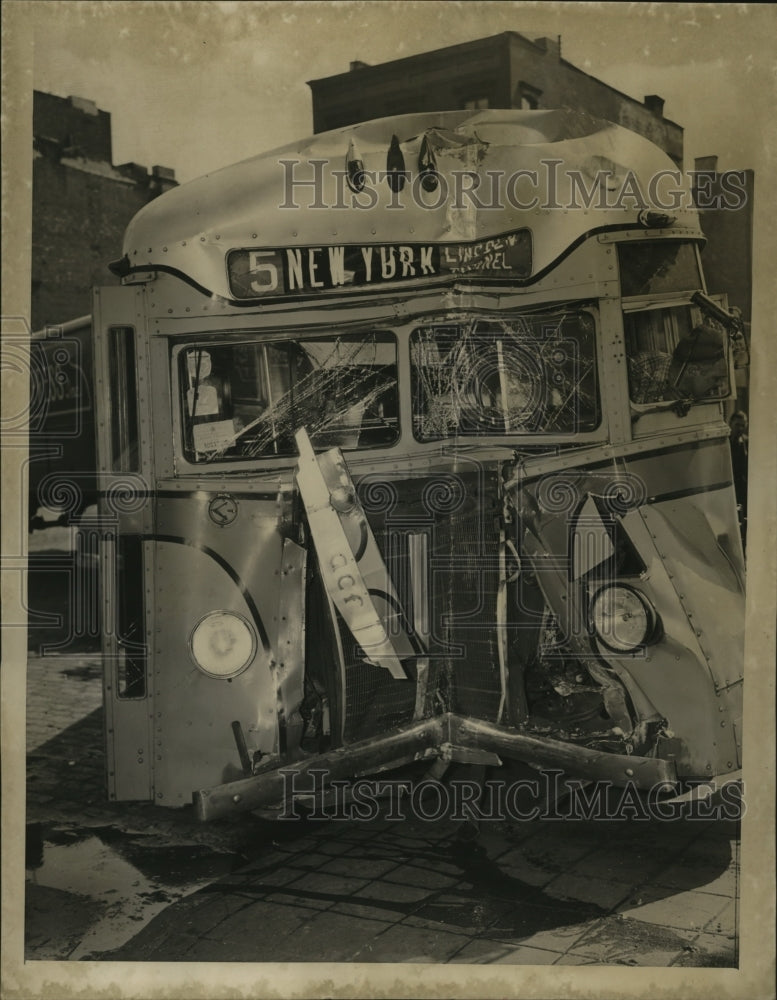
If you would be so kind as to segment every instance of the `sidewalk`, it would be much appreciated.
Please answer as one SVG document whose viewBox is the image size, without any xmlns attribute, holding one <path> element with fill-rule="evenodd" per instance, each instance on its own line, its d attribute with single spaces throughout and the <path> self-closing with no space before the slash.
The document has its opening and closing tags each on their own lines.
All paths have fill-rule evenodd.
<svg viewBox="0 0 777 1000">
<path fill-rule="evenodd" d="M 227 961 L 444 962 L 584 965 L 588 964 L 736 966 L 736 885 L 738 866 L 736 831 L 730 823 L 629 824 L 570 821 L 485 828 L 476 843 L 458 843 L 451 824 L 384 820 L 366 824 L 334 822 L 287 846 L 278 844 L 259 860 L 168 908 L 123 947 L 102 958 L 149 961 Z"/>
</svg>

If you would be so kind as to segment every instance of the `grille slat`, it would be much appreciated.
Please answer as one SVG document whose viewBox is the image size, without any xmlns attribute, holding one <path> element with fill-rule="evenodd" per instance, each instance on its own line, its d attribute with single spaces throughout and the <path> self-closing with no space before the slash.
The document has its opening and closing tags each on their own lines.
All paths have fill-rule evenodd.
<svg viewBox="0 0 777 1000">
<path fill-rule="evenodd" d="M 430 560 L 430 619 L 431 627 L 429 675 L 426 710 L 431 712 L 438 691 L 446 689 L 449 709 L 495 721 L 501 700 L 496 621 L 499 530 L 493 507 L 497 492 L 496 475 L 479 469 L 471 474 L 444 474 L 436 478 L 392 483 L 393 505 L 384 510 L 370 510 L 368 489 L 358 485 L 367 516 L 407 615 L 412 623 L 407 537 L 409 533 L 428 532 Z M 345 739 L 350 742 L 412 720 L 415 704 L 415 666 L 410 660 L 406 666 L 411 677 L 407 682 L 394 680 L 385 670 L 362 662 L 351 637 L 342 634 L 346 664 L 346 702 Z"/>
</svg>

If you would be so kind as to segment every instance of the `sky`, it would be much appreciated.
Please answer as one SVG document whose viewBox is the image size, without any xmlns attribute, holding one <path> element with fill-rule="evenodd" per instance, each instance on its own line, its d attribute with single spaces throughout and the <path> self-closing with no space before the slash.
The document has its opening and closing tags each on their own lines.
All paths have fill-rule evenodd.
<svg viewBox="0 0 777 1000">
<path fill-rule="evenodd" d="M 57 95 L 87 97 L 112 114 L 114 163 L 134 162 L 172 167 L 181 182 L 312 133 L 311 93 L 306 81 L 345 72 L 353 59 L 375 64 L 509 30 L 534 38 L 561 36 L 563 58 L 638 100 L 654 92 L 665 99 L 664 115 L 685 128 L 685 168 L 698 156 L 717 155 L 719 169 L 751 168 L 763 154 L 765 136 L 777 150 L 773 105 L 775 96 L 775 4 L 647 4 L 460 2 L 437 0 L 394 2 L 202 2 L 28 0 L 25 11 L 34 24 L 33 87 Z"/>
</svg>

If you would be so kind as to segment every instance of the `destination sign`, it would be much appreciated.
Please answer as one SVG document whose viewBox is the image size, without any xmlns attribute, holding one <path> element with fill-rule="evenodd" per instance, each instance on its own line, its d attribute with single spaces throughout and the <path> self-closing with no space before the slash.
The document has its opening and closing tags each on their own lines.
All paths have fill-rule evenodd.
<svg viewBox="0 0 777 1000">
<path fill-rule="evenodd" d="M 490 279 L 524 278 L 530 276 L 532 259 L 530 230 L 522 229 L 499 236 L 472 242 L 435 244 L 407 243 L 347 245 L 273 249 L 236 249 L 229 252 L 227 259 L 230 288 L 234 298 L 247 299 L 332 292 L 340 288 L 363 286 L 381 287 L 400 282 L 434 277 L 477 276 Z"/>
</svg>

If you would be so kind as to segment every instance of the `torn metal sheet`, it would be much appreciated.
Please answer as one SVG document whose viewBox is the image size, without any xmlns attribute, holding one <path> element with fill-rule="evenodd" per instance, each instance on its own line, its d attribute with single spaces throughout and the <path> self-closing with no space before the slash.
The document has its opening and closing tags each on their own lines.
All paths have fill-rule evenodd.
<svg viewBox="0 0 777 1000">
<path fill-rule="evenodd" d="M 406 656 L 413 650 L 401 629 L 396 593 L 363 512 L 359 514 L 355 490 L 340 455 L 338 482 L 327 481 L 303 428 L 296 435 L 300 456 L 297 477 L 327 591 L 340 614 L 368 659 L 387 670 L 397 679 L 407 679 L 407 674 L 400 660 L 402 646 Z M 333 502 L 343 505 L 345 515 L 357 512 L 361 537 L 357 549 L 349 539 Z M 387 608 L 382 615 L 378 609 L 376 598 Z M 376 581 L 382 587 L 374 594 Z M 339 451 L 333 457 L 336 464 Z"/>
</svg>

